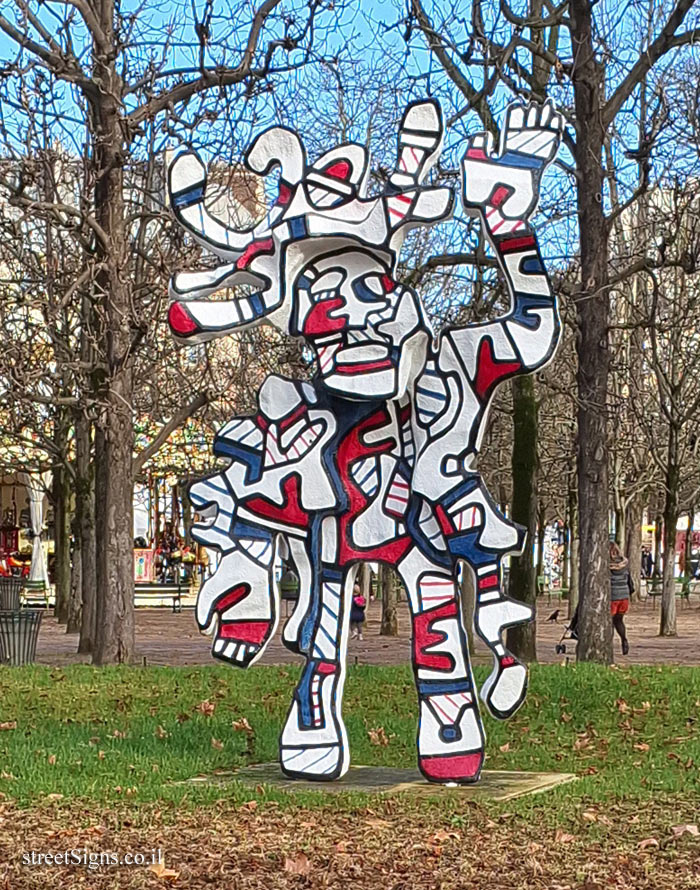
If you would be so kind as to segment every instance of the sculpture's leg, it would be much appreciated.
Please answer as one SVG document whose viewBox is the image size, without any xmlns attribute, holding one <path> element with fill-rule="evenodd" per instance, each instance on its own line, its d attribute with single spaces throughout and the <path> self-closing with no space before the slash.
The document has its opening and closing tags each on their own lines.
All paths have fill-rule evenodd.
<svg viewBox="0 0 700 890">
<path fill-rule="evenodd" d="M 341 777 L 349 767 L 348 741 L 342 718 L 342 698 L 345 675 L 350 600 L 356 571 L 355 566 L 342 572 L 331 563 L 321 563 L 316 569 L 313 580 L 310 610 L 299 633 L 300 645 L 307 655 L 307 661 L 296 689 L 280 741 L 280 759 L 283 772 L 292 777 L 327 781 Z"/>
<path fill-rule="evenodd" d="M 397 567 L 408 592 L 413 624 L 413 662 L 420 707 L 418 742 L 419 768 L 428 781 L 443 783 L 470 783 L 478 780 L 484 754 L 484 738 L 473 681 L 457 586 L 450 570 L 436 566 L 417 549 L 413 548 Z"/>
<path fill-rule="evenodd" d="M 286 622 L 282 632 L 282 639 L 285 646 L 292 651 L 298 653 L 308 654 L 308 642 L 303 639 L 302 629 L 309 614 L 311 602 L 313 583 L 313 569 L 308 542 L 303 539 L 290 537 L 288 543 L 290 556 L 294 564 L 299 581 L 299 596 L 291 615 Z"/>
<path fill-rule="evenodd" d="M 200 630 L 215 634 L 211 652 L 216 657 L 241 667 L 248 667 L 261 656 L 276 627 L 279 613 L 279 594 L 273 571 L 275 541 L 270 533 L 254 529 L 256 537 L 238 537 L 234 548 L 223 554 L 215 573 L 205 580 L 198 594 L 196 616 Z"/>
<path fill-rule="evenodd" d="M 504 719 L 512 715 L 524 701 L 527 685 L 527 668 L 506 649 L 503 640 L 504 631 L 509 627 L 532 620 L 534 613 L 533 607 L 506 597 L 501 590 L 501 561 L 506 552 L 522 552 L 525 539 L 524 530 L 510 521 L 501 514 L 478 476 L 474 476 L 452 492 L 436 510 L 448 548 L 455 560 L 464 559 L 475 573 L 476 585 L 474 629 L 494 655 L 494 668 L 481 690 L 481 697 L 494 717 Z"/>
</svg>

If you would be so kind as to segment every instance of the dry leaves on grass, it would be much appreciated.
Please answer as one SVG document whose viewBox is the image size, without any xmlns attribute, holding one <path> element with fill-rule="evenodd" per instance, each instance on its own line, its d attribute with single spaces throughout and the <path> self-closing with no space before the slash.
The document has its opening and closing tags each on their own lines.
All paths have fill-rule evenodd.
<svg viewBox="0 0 700 890">
<path fill-rule="evenodd" d="M 555 834 L 555 843 L 559 843 L 566 844 L 570 843 L 576 840 L 576 836 L 572 834 L 566 832 L 560 829 L 558 829 Z"/>
<path fill-rule="evenodd" d="M 675 838 L 680 837 L 686 834 L 696 837 L 700 836 L 700 831 L 697 824 L 684 824 L 680 825 L 672 826 L 671 830 Z"/>
<path fill-rule="evenodd" d="M 194 709 L 206 717 L 212 717 L 216 709 L 216 703 L 211 701 L 207 699 L 203 701 Z"/>
<path fill-rule="evenodd" d="M 166 867 L 164 862 L 160 861 L 149 866 L 148 871 L 152 872 L 160 879 L 168 883 L 173 883 L 180 877 L 180 872 Z"/>
<path fill-rule="evenodd" d="M 17 727 L 17 720 L 11 720 L 13 721 L 0 722 L 0 731 L 6 731 L 15 730 Z"/>
<path fill-rule="evenodd" d="M 306 854 L 300 851 L 293 858 L 289 857 L 285 858 L 284 865 L 284 871 L 290 874 L 299 875 L 308 875 L 311 870 L 311 865 Z"/>
<path fill-rule="evenodd" d="M 127 850 L 159 848 L 165 852 L 167 861 L 150 868 L 95 871 L 53 869 L 51 887 L 63 890 L 130 890 L 240 888 L 247 890 L 313 890 L 447 888 L 467 887 L 471 890 L 584 890 L 697 890 L 698 841 L 685 829 L 682 840 L 673 841 L 670 826 L 694 825 L 695 800 L 690 796 L 660 805 L 652 801 L 641 809 L 638 801 L 614 802 L 603 811 L 614 824 L 594 839 L 564 823 L 556 835 L 548 805 L 533 806 L 525 817 L 516 811 L 506 814 L 476 803 L 462 809 L 457 828 L 451 814 L 396 798 L 346 810 L 334 803 L 320 809 L 251 800 L 244 804 L 223 799 L 212 805 L 179 808 L 169 804 L 130 806 L 128 801 L 90 810 L 66 800 L 21 812 L 13 804 L 0 802 L 0 862 L 5 863 L 11 890 L 36 890 L 38 874 L 22 865 L 15 853 L 24 837 L 44 837 L 45 829 L 66 826 L 60 846 Z M 588 804 L 584 809 L 599 816 L 604 807 Z M 673 857 L 658 854 L 654 843 L 672 851 Z M 665 826 L 664 834 L 648 843 L 660 824 Z M 91 833 L 98 825 L 106 832 L 97 840 Z M 629 822 L 638 816 L 640 825 Z"/>
<path fill-rule="evenodd" d="M 384 728 L 382 727 L 373 728 L 368 730 L 368 735 L 370 742 L 372 745 L 385 747 L 389 745 L 389 739 Z"/>
</svg>

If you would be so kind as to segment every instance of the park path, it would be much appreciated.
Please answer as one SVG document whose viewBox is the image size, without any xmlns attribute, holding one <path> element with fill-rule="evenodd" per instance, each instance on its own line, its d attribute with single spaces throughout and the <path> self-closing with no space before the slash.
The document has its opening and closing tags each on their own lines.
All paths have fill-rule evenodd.
<svg viewBox="0 0 700 890">
<path fill-rule="evenodd" d="M 620 656 L 619 641 L 615 640 L 615 659 L 620 663 L 658 664 L 665 663 L 700 665 L 700 605 L 694 601 L 689 605 L 679 604 L 677 638 L 658 637 L 659 610 L 648 601 L 633 605 L 627 621 L 631 649 L 627 659 Z M 160 665 L 212 664 L 209 638 L 201 635 L 197 629 L 191 608 L 175 615 L 167 608 L 145 608 L 136 610 L 136 631 L 138 659 L 142 663 Z M 370 603 L 363 641 L 350 640 L 348 654 L 349 663 L 384 665 L 408 663 L 410 659 L 410 624 L 406 603 L 399 604 L 399 637 L 383 637 L 379 635 L 380 607 L 378 603 Z M 37 662 L 50 665 L 64 665 L 89 660 L 76 654 L 77 636 L 67 634 L 48 613 L 43 620 L 37 651 Z M 538 657 L 541 662 L 556 663 L 566 657 L 556 654 L 555 647 L 565 629 L 566 604 L 541 602 L 538 607 Z M 267 664 L 301 663 L 300 657 L 291 653 L 282 645 L 279 632 L 270 643 L 260 663 Z M 477 663 L 490 661 L 487 649 L 478 640 L 473 661 Z M 557 609 L 561 609 L 556 622 L 545 620 Z M 567 646 L 573 658 L 573 646 L 570 641 Z"/>
</svg>

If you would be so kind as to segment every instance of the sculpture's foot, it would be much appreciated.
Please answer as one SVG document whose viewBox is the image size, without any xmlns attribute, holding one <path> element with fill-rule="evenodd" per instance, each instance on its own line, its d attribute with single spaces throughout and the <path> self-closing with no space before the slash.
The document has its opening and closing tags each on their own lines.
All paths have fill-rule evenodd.
<svg viewBox="0 0 700 890">
<path fill-rule="evenodd" d="M 338 693 L 340 677 L 340 665 L 329 662 L 310 661 L 307 665 L 294 697 L 280 740 L 280 760 L 282 771 L 290 777 L 310 780 L 327 781 L 339 778 L 346 773 L 349 766 L 349 754 L 346 732 L 339 713 Z"/>
<path fill-rule="evenodd" d="M 212 648 L 212 653 L 215 657 L 240 667 L 245 668 L 254 663 L 262 654 L 274 630 L 274 625 L 272 621 L 220 621 Z"/>
<path fill-rule="evenodd" d="M 492 715 L 498 719 L 507 719 L 520 707 L 526 696 L 528 677 L 527 667 L 511 654 L 507 653 L 498 659 L 496 666 L 481 688 L 480 694 L 482 699 Z"/>
<path fill-rule="evenodd" d="M 239 667 L 248 667 L 261 656 L 275 631 L 279 613 L 276 590 L 268 568 L 253 559 L 244 550 L 236 550 L 224 555 L 217 571 L 203 584 L 198 596 L 196 614 L 198 624 L 201 630 L 214 636 L 212 647 L 213 656 Z"/>
<path fill-rule="evenodd" d="M 518 709 L 525 699 L 527 687 L 527 668 L 504 648 L 501 637 L 506 628 L 531 621 L 534 614 L 534 609 L 522 603 L 500 597 L 488 603 L 477 603 L 474 618 L 474 624 L 476 631 L 493 652 L 495 662 L 493 670 L 481 689 L 481 697 L 493 716 L 499 719 L 507 719 Z"/>
<path fill-rule="evenodd" d="M 484 738 L 478 711 L 471 692 L 464 691 L 447 694 L 428 695 L 420 700 L 420 719 L 418 739 L 419 769 L 429 782 L 467 784 L 478 781 L 484 757 Z"/>
</svg>

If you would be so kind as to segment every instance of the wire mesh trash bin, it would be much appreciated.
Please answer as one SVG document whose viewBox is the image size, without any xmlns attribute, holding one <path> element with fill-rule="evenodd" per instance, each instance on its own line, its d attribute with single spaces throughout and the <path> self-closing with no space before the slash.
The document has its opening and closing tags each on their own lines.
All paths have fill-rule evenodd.
<svg viewBox="0 0 700 890">
<path fill-rule="evenodd" d="M 7 578 L 0 578 L 0 611 L 5 610 L 18 610 L 20 607 L 20 595 L 24 580 L 20 577 L 9 577 Z"/>
<path fill-rule="evenodd" d="M 39 631 L 43 612 L 38 610 L 21 609 L 23 610 L 0 611 L 0 664 L 16 666 L 30 664 L 34 661 Z"/>
</svg>

